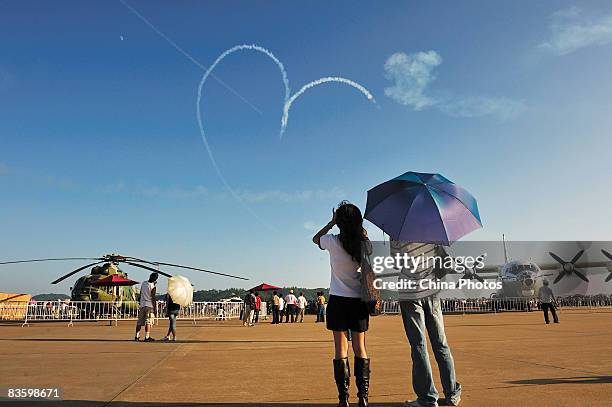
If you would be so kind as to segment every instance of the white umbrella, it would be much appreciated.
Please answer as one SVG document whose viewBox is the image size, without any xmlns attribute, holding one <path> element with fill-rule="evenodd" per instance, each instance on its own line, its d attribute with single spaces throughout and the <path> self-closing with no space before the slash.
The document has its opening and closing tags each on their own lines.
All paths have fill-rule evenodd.
<svg viewBox="0 0 612 407">
<path fill-rule="evenodd" d="M 174 303 L 178 304 L 182 306 L 187 306 L 193 302 L 193 288 L 189 280 L 185 277 L 178 275 L 171 277 L 168 281 L 168 292 Z"/>
</svg>

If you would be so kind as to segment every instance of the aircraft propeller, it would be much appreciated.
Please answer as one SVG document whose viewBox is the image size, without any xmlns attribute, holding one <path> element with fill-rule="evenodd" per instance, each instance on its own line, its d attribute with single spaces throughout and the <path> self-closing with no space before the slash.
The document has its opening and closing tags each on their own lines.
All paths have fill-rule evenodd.
<svg viewBox="0 0 612 407">
<path fill-rule="evenodd" d="M 608 269 L 609 275 L 606 277 L 605 282 L 608 282 L 612 280 L 612 268 L 610 267 L 608 267 Z M 603 249 L 601 251 L 608 259 L 612 260 L 612 254 L 607 251 Z"/>
<path fill-rule="evenodd" d="M 572 260 L 568 262 L 564 260 L 555 254 L 549 251 L 549 255 L 559 263 L 560 263 L 562 267 L 558 275 L 553 282 L 554 284 L 558 283 L 561 279 L 567 275 L 574 274 L 586 282 L 590 282 L 589 281 L 586 276 L 579 270 L 574 267 L 576 263 L 584 253 L 586 251 L 583 249 L 576 254 Z"/>
</svg>

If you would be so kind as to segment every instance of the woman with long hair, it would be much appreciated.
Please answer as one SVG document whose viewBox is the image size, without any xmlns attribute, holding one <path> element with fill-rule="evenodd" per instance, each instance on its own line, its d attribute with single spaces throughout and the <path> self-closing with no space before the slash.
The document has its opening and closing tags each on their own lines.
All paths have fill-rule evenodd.
<svg viewBox="0 0 612 407">
<path fill-rule="evenodd" d="M 368 240 L 367 234 L 363 226 L 363 217 L 358 207 L 343 200 L 333 214 L 332 220 L 319 231 L 312 240 L 320 249 L 329 251 L 331 270 L 330 293 L 326 312 L 327 316 L 327 329 L 333 331 L 335 354 L 333 362 L 335 381 L 338 389 L 339 407 L 349 407 L 350 370 L 348 356 L 348 331 L 352 331 L 352 346 L 354 354 L 354 373 L 358 391 L 359 407 L 368 406 L 368 397 L 370 373 L 370 362 L 366 351 L 365 336 L 369 323 L 369 312 L 366 304 L 361 298 L 361 281 L 359 272 L 363 242 Z M 340 229 L 339 235 L 328 234 L 335 225 Z"/>
</svg>

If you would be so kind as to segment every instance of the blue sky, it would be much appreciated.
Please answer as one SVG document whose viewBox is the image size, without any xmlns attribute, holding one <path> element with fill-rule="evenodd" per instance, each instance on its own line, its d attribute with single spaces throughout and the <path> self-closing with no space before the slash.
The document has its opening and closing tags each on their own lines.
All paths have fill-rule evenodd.
<svg viewBox="0 0 612 407">
<path fill-rule="evenodd" d="M 257 44 L 271 50 L 285 65 L 292 92 L 318 77 L 342 76 L 360 83 L 375 96 L 376 105 L 352 87 L 329 83 L 309 90 L 294 102 L 283 140 L 278 137 L 285 92 L 278 68 L 263 54 L 245 51 L 230 55 L 212 72 L 241 97 L 212 79 L 205 84 L 201 110 L 208 139 L 223 175 L 256 217 L 235 200 L 214 171 L 201 138 L 196 119 L 196 93 L 203 71 L 120 2 L 0 2 L 0 36 L 4 39 L 0 59 L 0 226 L 0 258 L 7 259 L 56 256 L 95 256 L 110 252 L 197 265 L 281 285 L 326 286 L 328 281 L 328 258 L 309 241 L 314 229 L 327 222 L 333 205 L 346 198 L 364 208 L 368 188 L 406 171 L 439 172 L 470 190 L 478 199 L 484 226 L 469 239 L 499 239 L 502 233 L 516 240 L 611 240 L 610 175 L 612 67 L 612 6 L 607 2 L 427 2 L 317 2 L 305 4 L 278 2 L 148 2 L 132 0 L 129 4 L 202 66 L 208 66 L 225 50 L 237 44 Z M 54 288 L 47 283 L 71 267 L 71 263 L 4 267 L 0 276 L 3 291 L 67 292 L 70 280 Z M 224 278 L 188 274 L 198 288 L 226 287 L 241 284 Z M 381 232 L 369 224 L 371 237 L 381 238 Z M 136 279 L 146 276 L 133 270 Z"/>
</svg>

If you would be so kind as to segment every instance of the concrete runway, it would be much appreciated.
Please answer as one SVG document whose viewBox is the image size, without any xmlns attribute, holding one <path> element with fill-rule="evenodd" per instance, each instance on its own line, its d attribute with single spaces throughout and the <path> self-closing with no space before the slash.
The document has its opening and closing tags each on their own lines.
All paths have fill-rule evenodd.
<svg viewBox="0 0 612 407">
<path fill-rule="evenodd" d="M 332 373 L 333 344 L 330 333 L 310 316 L 306 323 L 274 325 L 264 322 L 252 328 L 242 327 L 239 321 L 199 322 L 196 327 L 187 321 L 179 322 L 177 343 L 137 343 L 133 341 L 133 322 L 120 322 L 118 327 L 92 323 L 79 323 L 69 328 L 63 323 L 42 323 L 24 327 L 4 324 L 0 326 L 0 387 L 63 387 L 65 402 L 41 402 L 45 406 L 265 406 L 331 406 L 337 402 Z M 455 360 L 458 379 L 463 387 L 462 406 L 612 406 L 612 309 L 585 310 L 560 310 L 561 324 L 545 325 L 540 312 L 446 316 L 447 334 Z M 409 347 L 398 316 L 380 316 L 371 319 L 371 327 L 367 337 L 372 366 L 371 403 L 376 406 L 400 406 L 403 401 L 413 398 Z M 154 328 L 153 337 L 162 338 L 168 324 L 164 321 Z M 1 402 L 0 406 L 10 405 L 23 406 L 35 404 L 30 402 Z M 351 387 L 352 401 L 356 401 L 354 379 Z"/>
</svg>

